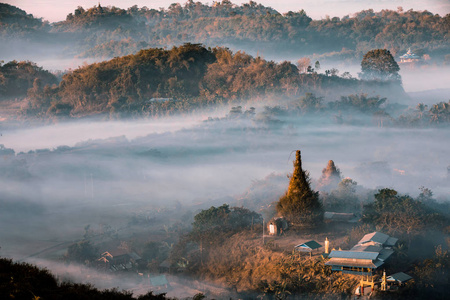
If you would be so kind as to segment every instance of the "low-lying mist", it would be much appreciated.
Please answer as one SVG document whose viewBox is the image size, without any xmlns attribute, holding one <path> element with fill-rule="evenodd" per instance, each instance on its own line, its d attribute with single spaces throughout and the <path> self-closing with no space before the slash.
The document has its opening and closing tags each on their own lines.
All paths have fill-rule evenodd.
<svg viewBox="0 0 450 300">
<path fill-rule="evenodd" d="M 23 127 L 19 128 L 2 124 L 0 172 L 0 255 L 23 260 L 49 253 L 46 257 L 56 259 L 64 255 L 68 245 L 81 239 L 87 223 L 97 228 L 107 224 L 116 229 L 120 236 L 133 216 L 160 217 L 160 224 L 181 218 L 182 213 L 225 203 L 240 205 L 239 198 L 254 182 L 273 174 L 288 174 L 292 169 L 292 150 L 301 149 L 304 169 L 308 170 L 313 180 L 319 178 L 329 159 L 334 161 L 344 177 L 349 177 L 365 188 L 391 187 L 402 193 L 418 196 L 421 185 L 430 188 L 439 201 L 447 200 L 450 192 L 447 170 L 449 164 L 450 132 L 445 128 L 388 128 L 360 125 L 340 125 L 320 115 L 289 117 L 279 116 L 278 122 L 262 122 L 255 118 L 238 118 L 224 117 L 225 113 L 217 112 L 209 117 L 206 113 L 187 118 L 179 117 L 146 121 L 99 121 L 60 123 L 32 128 Z M 274 194 L 271 202 L 278 200 L 279 195 Z M 263 108 L 256 107 L 257 115 Z"/>
</svg>

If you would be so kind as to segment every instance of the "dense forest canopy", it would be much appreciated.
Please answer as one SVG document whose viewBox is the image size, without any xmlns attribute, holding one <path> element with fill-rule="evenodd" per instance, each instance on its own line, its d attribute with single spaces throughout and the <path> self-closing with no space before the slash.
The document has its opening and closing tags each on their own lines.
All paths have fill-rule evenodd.
<svg viewBox="0 0 450 300">
<path fill-rule="evenodd" d="M 84 57 L 109 57 L 130 54 L 146 47 L 169 47 L 187 42 L 200 43 L 210 46 L 227 45 L 233 48 L 243 48 L 252 52 L 263 51 L 266 55 L 281 54 L 292 57 L 315 54 L 330 54 L 326 57 L 360 59 L 368 50 L 376 48 L 387 48 L 396 57 L 404 53 L 410 46 L 416 53 L 430 55 L 433 59 L 445 60 L 449 50 L 450 15 L 443 16 L 435 15 L 427 11 L 384 10 L 377 12 L 370 9 L 343 18 L 329 17 L 319 20 L 312 20 L 304 10 L 281 14 L 273 9 L 252 1 L 241 5 L 236 5 L 227 0 L 210 5 L 190 0 L 184 4 L 175 3 L 166 8 L 155 9 L 133 6 L 127 9 L 118 8 L 113 6 L 103 7 L 99 5 L 89 8 L 78 7 L 62 21 L 49 25 L 40 19 L 36 19 L 17 8 L 4 4 L 0 7 L 2 12 L 0 26 L 3 37 L 18 36 L 30 37 L 37 36 L 58 40 L 64 39 L 73 46 L 71 55 L 80 55 Z"/>
</svg>

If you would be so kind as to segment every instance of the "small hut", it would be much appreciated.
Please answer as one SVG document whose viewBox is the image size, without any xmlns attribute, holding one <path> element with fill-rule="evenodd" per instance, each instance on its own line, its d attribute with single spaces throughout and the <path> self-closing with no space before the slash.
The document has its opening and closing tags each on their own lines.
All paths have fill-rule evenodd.
<svg viewBox="0 0 450 300">
<path fill-rule="evenodd" d="M 280 235 L 289 228 L 289 225 L 287 221 L 284 217 L 277 217 L 268 222 L 268 229 L 269 235 Z"/>
<path fill-rule="evenodd" d="M 394 285 L 395 286 L 401 286 L 405 284 L 407 282 L 413 279 L 411 276 L 405 273 L 401 272 L 397 273 L 396 273 L 387 277 L 386 281 L 390 284 L 390 286 Z"/>
<path fill-rule="evenodd" d="M 296 251 L 305 252 L 309 252 L 311 257 L 313 251 L 322 247 L 319 243 L 313 240 L 300 244 L 294 247 L 294 248 Z"/>
</svg>

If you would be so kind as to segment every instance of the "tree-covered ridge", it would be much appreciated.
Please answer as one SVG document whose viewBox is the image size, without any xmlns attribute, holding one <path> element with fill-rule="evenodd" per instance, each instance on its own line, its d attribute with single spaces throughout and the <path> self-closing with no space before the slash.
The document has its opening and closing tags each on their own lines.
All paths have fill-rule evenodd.
<svg viewBox="0 0 450 300">
<path fill-rule="evenodd" d="M 49 30 L 48 22 L 43 22 L 42 19 L 34 18 L 32 14 L 27 14 L 25 11 L 18 8 L 17 7 L 2 3 L 0 3 L 0 36 L 23 37 L 41 30 Z"/>
<path fill-rule="evenodd" d="M 188 43 L 168 50 L 153 48 L 142 50 L 135 54 L 81 67 L 64 75 L 58 87 L 35 88 L 28 96 L 33 107 L 39 110 L 59 114 L 83 115 L 87 113 L 116 113 L 132 115 L 153 115 L 171 114 L 175 112 L 189 112 L 213 104 L 283 95 L 291 99 L 312 91 L 324 94 L 347 94 L 347 90 L 370 90 L 381 88 L 391 88 L 395 93 L 403 95 L 403 90 L 397 82 L 378 82 L 364 81 L 313 72 L 301 74 L 296 66 L 287 61 L 279 63 L 252 56 L 240 51 L 234 53 L 227 48 L 219 47 L 211 49 L 198 44 Z M 315 101 L 312 97 L 307 97 L 297 104 L 302 110 L 317 111 L 321 109 L 319 101 Z"/>
<path fill-rule="evenodd" d="M 45 108 L 52 101 L 54 105 L 63 103 L 73 108 L 75 112 L 139 112 L 160 109 L 160 105 L 166 105 L 165 112 L 171 105 L 173 110 L 184 111 L 204 104 L 221 102 L 237 99 L 264 96 L 277 93 L 296 94 L 302 84 L 296 66 L 288 62 L 278 63 L 269 61 L 240 52 L 234 53 L 226 48 L 207 49 L 199 44 L 188 44 L 167 50 L 155 48 L 143 50 L 135 54 L 85 66 L 64 75 L 60 84 L 46 93 L 41 89 L 30 97 L 37 107 Z M 310 83 L 304 82 L 305 88 Z"/>
<path fill-rule="evenodd" d="M 360 60 L 369 49 L 384 48 L 389 49 L 396 58 L 410 48 L 419 55 L 428 54 L 435 59 L 444 60 L 449 51 L 450 14 L 445 16 L 435 15 L 427 11 L 383 10 L 379 12 L 367 10 L 343 18 L 331 17 L 320 20 L 313 20 L 302 10 L 295 12 L 291 11 L 281 14 L 273 9 L 251 1 L 245 4 L 237 5 L 229 1 L 215 2 L 211 5 L 190 1 L 184 4 L 174 3 L 167 8 L 153 9 L 134 6 L 124 10 L 113 6 L 103 7 L 99 5 L 89 8 L 78 7 L 62 21 L 39 29 L 38 36 L 45 36 L 45 40 L 64 39 L 73 46 L 74 53 L 84 56 L 109 57 L 134 53 L 144 47 L 169 47 L 187 42 L 209 45 L 226 45 L 249 49 L 255 52 L 261 49 L 266 55 L 280 54 L 294 56 L 317 54 L 327 54 L 324 58 L 328 57 L 354 59 Z M 0 31 L 18 35 L 27 31 L 19 23 L 10 24 L 1 22 Z M 112 41 L 116 44 L 113 51 L 109 48 Z M 36 18 L 35 22 L 43 22 Z"/>
<path fill-rule="evenodd" d="M 254 50 L 263 49 L 267 52 L 274 51 L 290 51 L 299 47 L 302 53 L 324 53 L 349 49 L 355 52 L 354 57 L 360 58 L 364 53 L 372 48 L 389 48 L 394 55 L 399 55 L 411 47 L 419 52 L 442 56 L 447 52 L 448 46 L 450 16 L 441 17 L 426 11 L 395 11 L 385 10 L 376 13 L 372 10 L 363 11 L 351 17 L 347 16 L 341 19 L 336 17 L 313 21 L 303 10 L 298 12 L 289 12 L 282 14 L 260 5 L 249 5 L 237 6 L 229 3 L 212 6 L 190 2 L 183 6 L 178 4 L 171 5 L 167 10 L 149 10 L 145 8 L 131 8 L 127 11 L 140 25 L 136 29 L 132 23 L 129 27 L 122 23 L 120 30 L 113 29 L 105 40 L 106 43 L 112 38 L 120 40 L 125 38 L 123 34 L 125 32 L 137 42 L 144 41 L 154 46 L 166 46 L 188 41 L 212 45 L 219 44 L 244 45 Z M 72 23 L 66 20 L 58 25 L 65 29 Z M 98 9 L 94 7 L 88 11 Z"/>
</svg>

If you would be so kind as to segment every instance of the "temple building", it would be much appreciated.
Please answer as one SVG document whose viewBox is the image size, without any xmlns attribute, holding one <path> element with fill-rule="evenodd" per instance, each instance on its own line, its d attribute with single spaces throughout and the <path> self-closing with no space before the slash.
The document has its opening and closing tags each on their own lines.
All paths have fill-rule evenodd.
<svg viewBox="0 0 450 300">
<path fill-rule="evenodd" d="M 360 275 L 370 275 L 377 269 L 384 264 L 387 259 L 394 253 L 393 247 L 397 244 L 398 239 L 379 232 L 373 232 L 364 236 L 354 247 L 349 250 L 332 250 L 328 257 L 331 259 L 324 264 L 331 266 L 333 271 L 340 271 L 344 273 Z"/>
<path fill-rule="evenodd" d="M 400 63 L 404 63 L 417 62 L 421 60 L 421 57 L 413 53 L 410 48 L 409 48 L 406 54 L 400 56 Z"/>
</svg>

